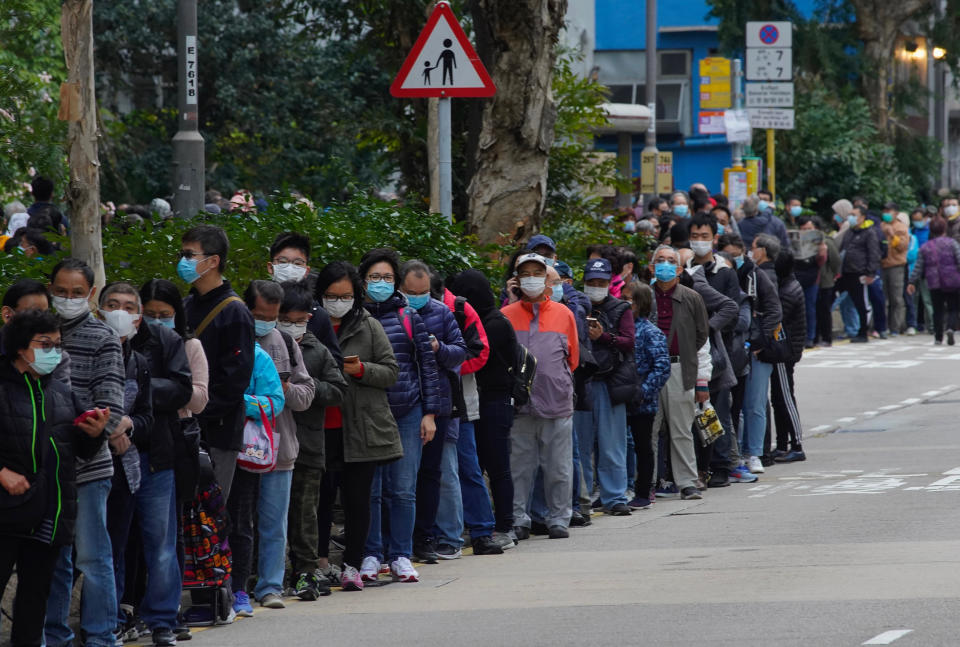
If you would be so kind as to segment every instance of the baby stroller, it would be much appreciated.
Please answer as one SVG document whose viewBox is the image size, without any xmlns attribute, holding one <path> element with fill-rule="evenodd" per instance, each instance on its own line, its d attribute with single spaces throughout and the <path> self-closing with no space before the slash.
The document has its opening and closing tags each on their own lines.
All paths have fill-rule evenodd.
<svg viewBox="0 0 960 647">
<path fill-rule="evenodd" d="M 234 599 L 229 586 L 229 578 L 231 571 L 231 553 L 227 539 L 228 521 L 225 496 L 215 478 L 210 457 L 204 449 L 199 451 L 198 495 L 183 506 L 184 571 L 183 590 L 191 592 L 192 605 L 184 611 L 184 621 L 189 626 L 205 626 L 229 623 Z"/>
</svg>

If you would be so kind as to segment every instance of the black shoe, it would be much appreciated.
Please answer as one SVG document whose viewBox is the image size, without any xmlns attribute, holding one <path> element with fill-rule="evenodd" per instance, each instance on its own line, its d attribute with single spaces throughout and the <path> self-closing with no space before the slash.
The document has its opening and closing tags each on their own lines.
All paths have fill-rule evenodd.
<svg viewBox="0 0 960 647">
<path fill-rule="evenodd" d="M 719 470 L 712 473 L 707 485 L 708 488 L 713 488 L 726 487 L 730 485 L 729 475 L 727 471 L 723 470 Z"/>
<path fill-rule="evenodd" d="M 598 509 L 603 507 L 601 499 L 598 497 L 597 499 L 592 502 L 591 507 L 593 509 Z"/>
<path fill-rule="evenodd" d="M 864 335 L 860 335 L 860 336 L 853 337 L 850 339 L 850 343 L 868 343 L 868 337 Z"/>
<path fill-rule="evenodd" d="M 954 331 L 950 330 L 948 330 L 947 332 L 946 330 L 947 341 L 947 345 L 952 346 L 956 343 L 955 342 Z"/>
<path fill-rule="evenodd" d="M 535 535 L 548 535 L 549 531 L 546 525 L 540 522 L 532 521 L 530 529 L 530 534 Z"/>
<path fill-rule="evenodd" d="M 504 553 L 502 547 L 489 536 L 482 536 L 473 540 L 472 543 L 474 555 L 495 555 Z"/>
<path fill-rule="evenodd" d="M 173 628 L 173 632 L 175 636 L 178 641 L 188 641 L 192 639 L 192 635 L 188 627 L 178 620 L 177 625 Z"/>
<path fill-rule="evenodd" d="M 530 538 L 530 529 L 526 527 L 520 526 L 514 526 L 513 529 L 518 541 L 526 540 Z"/>
<path fill-rule="evenodd" d="M 699 500 L 703 498 L 699 490 L 694 487 L 690 486 L 682 489 L 681 492 L 681 499 L 688 500 Z"/>
<path fill-rule="evenodd" d="M 152 632 L 153 644 L 159 647 L 172 647 L 176 645 L 177 641 L 172 629 L 161 628 Z"/>
<path fill-rule="evenodd" d="M 550 539 L 568 538 L 569 536 L 568 530 L 562 526 L 558 525 L 554 525 L 549 528 L 549 535 Z"/>
<path fill-rule="evenodd" d="M 427 564 L 434 564 L 438 563 L 439 558 L 432 538 L 422 538 L 414 542 L 413 554 L 416 559 L 421 562 Z"/>
<path fill-rule="evenodd" d="M 590 525 L 591 521 L 577 510 L 574 510 L 571 516 L 570 525 L 572 527 L 584 527 Z"/>
<path fill-rule="evenodd" d="M 612 506 L 604 510 L 605 513 L 612 516 L 630 516 L 631 512 L 630 508 L 624 503 L 617 503 Z"/>
</svg>

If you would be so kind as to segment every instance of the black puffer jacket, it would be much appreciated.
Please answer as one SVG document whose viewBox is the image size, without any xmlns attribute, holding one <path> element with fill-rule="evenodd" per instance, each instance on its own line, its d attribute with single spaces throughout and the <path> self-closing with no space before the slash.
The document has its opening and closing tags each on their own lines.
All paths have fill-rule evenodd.
<svg viewBox="0 0 960 647">
<path fill-rule="evenodd" d="M 840 251 L 843 259 L 841 273 L 846 274 L 855 274 L 863 276 L 873 276 L 880 268 L 881 253 L 880 244 L 873 228 L 873 221 L 867 219 L 861 226 L 851 227 L 841 234 Z"/>
<path fill-rule="evenodd" d="M 142 322 L 137 333 L 130 341 L 131 348 L 145 357 L 148 364 L 153 418 L 152 427 L 147 434 L 135 434 L 133 439 L 138 451 L 149 453 L 150 468 L 153 472 L 174 468 L 174 437 L 181 433 L 178 410 L 184 407 L 192 395 L 192 375 L 182 339 L 176 332 L 162 326 L 153 326 Z"/>
<path fill-rule="evenodd" d="M 782 311 L 782 320 L 791 351 L 791 361 L 795 363 L 801 361 L 806 338 L 806 313 L 803 289 L 793 273 L 779 277 L 779 295 Z"/>
<path fill-rule="evenodd" d="M 93 439 L 71 424 L 81 410 L 73 395 L 63 383 L 46 376 L 37 380 L 26 374 L 21 374 L 6 357 L 0 357 L 0 443 L 0 468 L 7 468 L 24 476 L 32 485 L 24 495 L 13 496 L 0 486 L 0 535 L 29 536 L 56 546 L 70 545 L 73 541 L 77 510 L 76 458 L 92 458 L 99 451 L 105 436 Z"/>
</svg>

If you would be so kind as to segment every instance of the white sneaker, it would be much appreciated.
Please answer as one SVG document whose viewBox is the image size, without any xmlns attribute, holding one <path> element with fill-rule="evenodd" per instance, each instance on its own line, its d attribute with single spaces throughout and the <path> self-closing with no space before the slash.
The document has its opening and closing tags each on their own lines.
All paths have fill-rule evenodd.
<svg viewBox="0 0 960 647">
<path fill-rule="evenodd" d="M 750 456 L 747 461 L 747 467 L 750 472 L 756 474 L 765 472 L 764 468 L 759 457 L 754 456 Z"/>
<path fill-rule="evenodd" d="M 406 582 L 419 582 L 419 575 L 408 558 L 404 557 L 399 557 L 390 564 L 392 576 L 395 581 Z"/>
<path fill-rule="evenodd" d="M 917 330 L 913 327 L 909 327 L 906 331 L 906 335 L 909 336 L 914 336 L 917 334 Z"/>
<path fill-rule="evenodd" d="M 378 558 L 374 556 L 368 556 L 363 559 L 361 566 L 360 573 L 361 580 L 367 582 L 373 582 L 378 579 L 380 567 L 380 562 Z"/>
</svg>

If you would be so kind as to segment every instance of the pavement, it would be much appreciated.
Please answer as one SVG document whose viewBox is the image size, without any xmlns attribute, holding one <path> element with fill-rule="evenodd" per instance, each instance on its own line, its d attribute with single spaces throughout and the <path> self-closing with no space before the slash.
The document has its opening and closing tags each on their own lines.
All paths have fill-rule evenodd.
<svg viewBox="0 0 960 647">
<path fill-rule="evenodd" d="M 321 644 L 384 641 L 392 647 L 446 645 L 607 645 L 833 646 L 891 644 L 897 647 L 960 645 L 956 619 L 960 586 L 960 514 L 960 438 L 957 425 L 960 349 L 933 346 L 929 335 L 850 347 L 847 343 L 808 351 L 797 369 L 797 393 L 806 431 L 806 462 L 770 467 L 758 482 L 707 491 L 702 501 L 658 500 L 654 508 L 625 517 L 595 516 L 591 527 L 572 529 L 570 540 L 529 539 L 501 556 L 467 556 L 455 561 L 419 566 L 422 582 L 369 588 L 359 593 L 338 592 L 314 602 L 290 601 L 286 610 L 256 609 L 255 617 L 194 633 L 195 647 Z"/>
</svg>

